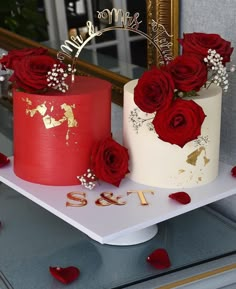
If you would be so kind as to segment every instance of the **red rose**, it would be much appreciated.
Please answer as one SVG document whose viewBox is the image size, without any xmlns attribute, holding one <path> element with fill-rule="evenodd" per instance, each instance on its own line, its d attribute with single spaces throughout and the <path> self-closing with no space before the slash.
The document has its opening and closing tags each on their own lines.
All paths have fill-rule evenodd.
<svg viewBox="0 0 236 289">
<path fill-rule="evenodd" d="M 201 131 L 201 126 L 205 118 L 204 110 L 198 104 L 191 100 L 186 100 L 179 98 L 174 101 L 174 102 L 169 108 L 169 109 L 161 111 L 157 113 L 153 121 L 154 127 L 160 139 L 166 142 L 177 145 L 183 147 L 187 143 L 195 139 L 200 135 Z"/>
<path fill-rule="evenodd" d="M 128 150 L 115 141 L 110 137 L 109 137 L 104 140 L 96 145 L 92 150 L 91 159 L 92 159 L 91 164 L 92 171 L 93 171 L 97 178 L 101 180 L 114 185 L 118 187 L 121 181 L 129 171 L 128 168 L 128 161 L 129 159 Z"/>
<path fill-rule="evenodd" d="M 154 67 L 150 70 L 145 72 L 139 80 L 137 85 L 134 90 L 134 100 L 137 106 L 143 111 L 148 113 L 152 113 L 159 110 L 167 108 L 171 103 L 173 98 L 174 90 L 174 84 L 173 80 L 171 76 L 168 72 L 160 70 Z"/>
<path fill-rule="evenodd" d="M 181 91 L 187 92 L 190 91 L 199 91 L 202 86 L 206 83 L 207 79 L 207 66 L 195 56 L 184 55 L 176 57 L 173 61 L 170 62 L 166 68 L 171 74 L 175 84 L 175 88 Z"/>
<path fill-rule="evenodd" d="M 5 55 L 0 59 L 0 63 L 7 68 L 10 69 L 14 70 L 14 64 L 16 60 L 20 60 L 24 57 L 27 57 L 31 55 L 40 55 L 47 54 L 48 50 L 44 48 L 40 47 L 41 48 L 26 48 L 19 50 L 13 50 L 9 51 L 7 55 Z"/>
<path fill-rule="evenodd" d="M 195 33 L 185 33 L 183 39 L 179 39 L 179 43 L 183 46 L 183 54 L 188 54 L 195 55 L 199 58 L 203 59 L 207 56 L 208 52 L 209 49 L 213 49 L 223 57 L 223 61 L 224 65 L 225 63 L 230 61 L 230 57 L 233 51 L 233 49 L 231 46 L 231 42 L 227 41 L 222 38 L 217 34 Z"/>
<path fill-rule="evenodd" d="M 51 57 L 46 55 L 39 55 L 35 56 L 31 56 L 25 57 L 20 60 L 14 60 L 14 72 L 10 79 L 10 81 L 14 82 L 14 87 L 23 89 L 28 92 L 32 92 L 41 91 L 47 88 L 47 74 L 53 67 L 53 65 L 59 63 L 58 61 Z"/>
</svg>

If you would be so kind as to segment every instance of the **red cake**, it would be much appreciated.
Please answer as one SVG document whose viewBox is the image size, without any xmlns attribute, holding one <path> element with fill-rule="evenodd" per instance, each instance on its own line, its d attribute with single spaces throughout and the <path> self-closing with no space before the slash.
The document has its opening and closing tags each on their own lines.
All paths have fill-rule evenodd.
<svg viewBox="0 0 236 289">
<path fill-rule="evenodd" d="M 70 85 L 68 90 L 65 94 L 52 90 L 43 94 L 31 94 L 14 90 L 14 171 L 17 176 L 25 180 L 36 183 L 47 185 L 71 185 L 78 184 L 77 176 L 84 174 L 90 165 L 90 156 L 93 145 L 97 142 L 110 135 L 111 131 L 111 84 L 101 79 L 80 76 L 75 78 L 75 82 Z"/>
</svg>

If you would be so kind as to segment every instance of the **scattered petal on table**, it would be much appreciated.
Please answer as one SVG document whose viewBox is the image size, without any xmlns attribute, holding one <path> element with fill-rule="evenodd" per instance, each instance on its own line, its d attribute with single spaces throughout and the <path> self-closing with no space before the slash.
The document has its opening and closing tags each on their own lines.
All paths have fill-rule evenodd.
<svg viewBox="0 0 236 289">
<path fill-rule="evenodd" d="M 10 159 L 6 156 L 0 152 L 0 168 L 6 165 L 10 162 Z"/>
<path fill-rule="evenodd" d="M 231 175 L 236 178 L 236 166 L 234 166 L 231 170 Z"/>
<path fill-rule="evenodd" d="M 153 266 L 158 269 L 165 269 L 170 267 L 171 265 L 170 260 L 168 254 L 166 250 L 162 248 L 160 248 L 154 251 L 148 256 L 147 261 Z"/>
<path fill-rule="evenodd" d="M 173 199 L 182 204 L 187 204 L 191 202 L 191 197 L 185 192 L 175 192 L 177 193 L 173 193 L 168 196 L 172 199 Z"/>
<path fill-rule="evenodd" d="M 59 267 L 49 267 L 49 270 L 52 276 L 59 281 L 65 284 L 68 284 L 72 282 L 78 278 L 80 274 L 80 270 L 76 267 L 72 266 L 70 266 L 65 268 Z"/>
</svg>

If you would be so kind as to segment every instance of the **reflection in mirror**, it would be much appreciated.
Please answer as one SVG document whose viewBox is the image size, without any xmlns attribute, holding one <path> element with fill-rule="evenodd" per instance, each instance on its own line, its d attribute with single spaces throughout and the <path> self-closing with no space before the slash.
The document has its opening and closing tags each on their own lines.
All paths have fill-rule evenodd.
<svg viewBox="0 0 236 289">
<path fill-rule="evenodd" d="M 84 60 L 124 76 L 131 78 L 139 77 L 147 66 L 147 42 L 145 38 L 135 33 L 119 29 L 107 32 L 98 37 L 93 38 L 85 47 L 79 57 Z M 89 0 L 75 0 L 73 1 L 67 0 L 55 2 L 56 9 L 54 11 L 61 10 L 64 14 L 63 19 L 65 19 L 65 23 L 61 20 L 62 13 L 60 15 L 60 19 L 58 19 L 59 41 L 60 43 L 69 36 L 74 35 L 80 35 L 85 39 L 88 33 L 88 29 L 86 23 L 88 19 L 93 23 L 95 30 L 99 31 L 110 26 L 115 26 L 119 25 L 115 19 L 113 12 L 113 16 L 112 23 L 109 23 L 109 19 L 99 19 L 98 12 L 108 8 L 111 11 L 113 7 L 130 13 L 132 17 L 137 11 L 139 14 L 139 30 L 140 30 L 146 33 L 147 20 L 146 22 L 146 2 L 144 1 L 134 2 L 121 0 L 105 1 Z M 52 7 L 48 5 L 46 7 L 48 15 L 53 15 Z M 58 43 L 53 44 L 51 40 L 47 45 L 53 45 L 54 48 L 59 47 Z M 119 15 L 120 19 L 122 16 L 122 11 Z"/>
<path fill-rule="evenodd" d="M 152 20 L 154 20 L 159 24 L 164 25 L 168 33 L 173 36 L 173 46 L 170 48 L 175 56 L 178 52 L 177 38 L 178 32 L 178 24 L 179 0 L 149 0 L 136 2 L 124 0 L 101 1 L 91 0 L 83 0 L 75 1 L 63 0 L 55 3 L 57 11 L 66 11 L 66 18 L 60 14 L 60 19 L 58 19 L 59 35 L 59 39 L 66 39 L 69 31 L 78 34 L 87 32 L 85 27 L 87 19 L 91 19 L 98 29 L 103 28 L 108 24 L 98 20 L 97 12 L 105 8 L 111 9 L 114 7 L 130 12 L 130 15 L 134 15 L 137 11 L 140 15 L 139 18 L 142 22 L 139 29 L 151 36 L 152 32 Z M 123 31 L 113 31 L 113 32 L 93 40 L 86 49 L 90 50 L 92 55 L 85 56 L 86 60 L 90 60 L 90 63 L 104 67 L 105 62 L 105 68 L 130 78 L 135 78 L 140 76 L 144 69 L 158 63 L 160 58 L 154 46 L 138 35 Z M 107 61 L 100 61 L 95 57 L 104 55 L 108 58 Z M 157 43 L 162 35 L 158 32 L 155 36 Z M 112 63 L 110 67 L 106 64 Z M 115 65 L 111 60 L 115 61 Z M 94 61 L 92 63 L 90 59 Z"/>
<path fill-rule="evenodd" d="M 32 40 L 39 41 L 44 41 L 48 39 L 47 23 L 43 0 L 10 0 L 6 1 L 0 1 L 0 27 L 7 29 L 15 33 L 28 38 Z"/>
</svg>

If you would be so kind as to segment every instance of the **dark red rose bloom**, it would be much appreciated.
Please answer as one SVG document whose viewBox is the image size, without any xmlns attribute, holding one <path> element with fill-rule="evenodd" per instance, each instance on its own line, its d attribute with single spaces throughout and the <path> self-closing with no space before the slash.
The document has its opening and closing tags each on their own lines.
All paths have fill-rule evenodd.
<svg viewBox="0 0 236 289">
<path fill-rule="evenodd" d="M 148 113 L 152 113 L 166 108 L 171 104 L 173 98 L 174 90 L 174 83 L 172 78 L 170 74 L 155 67 L 150 70 L 145 72 L 139 80 L 137 85 L 134 90 L 134 101 L 139 108 L 143 111 Z"/>
<path fill-rule="evenodd" d="M 10 79 L 14 84 L 14 88 L 20 88 L 28 92 L 34 92 L 41 91 L 47 88 L 47 75 L 48 71 L 52 69 L 54 64 L 59 64 L 58 60 L 55 59 L 47 55 L 36 55 L 38 56 L 33 55 L 33 56 L 24 57 L 20 60 L 14 60 L 14 72 Z"/>
<path fill-rule="evenodd" d="M 206 83 L 207 79 L 207 66 L 200 60 L 197 57 L 193 56 L 186 55 L 182 55 L 177 57 L 167 65 L 166 69 L 171 73 L 173 79 L 175 84 L 175 88 L 181 91 L 187 92 L 192 91 L 199 91 L 202 86 Z"/>
<path fill-rule="evenodd" d="M 128 163 L 129 159 L 128 150 L 124 147 L 115 141 L 110 137 L 109 137 L 104 140 L 93 147 L 91 157 L 91 168 L 97 178 L 101 180 L 114 185 L 118 187 L 121 181 L 129 171 L 128 168 Z"/>
<path fill-rule="evenodd" d="M 0 63 L 7 68 L 10 69 L 14 70 L 14 64 L 16 60 L 20 60 L 24 57 L 27 57 L 31 55 L 43 55 L 47 54 L 48 50 L 44 48 L 40 47 L 38 48 L 26 48 L 19 50 L 13 50 L 9 51 L 7 55 L 3 56 L 0 60 Z"/>
<path fill-rule="evenodd" d="M 179 39 L 179 43 L 182 45 L 183 49 L 183 54 L 188 54 L 195 55 L 199 58 L 203 60 L 207 55 L 209 49 L 213 49 L 223 57 L 223 62 L 224 64 L 230 61 L 230 57 L 233 51 L 233 49 L 231 46 L 231 42 L 227 41 L 222 38 L 218 34 L 214 34 L 198 33 L 194 32 L 196 33 L 185 33 L 183 39 Z"/>
<path fill-rule="evenodd" d="M 156 114 L 153 123 L 154 127 L 160 139 L 166 142 L 177 145 L 183 147 L 187 143 L 197 138 L 201 133 L 201 127 L 204 120 L 205 116 L 203 109 L 198 104 L 191 100 L 186 100 L 179 98 L 177 98 L 170 107 L 166 110 L 161 111 Z"/>
</svg>

